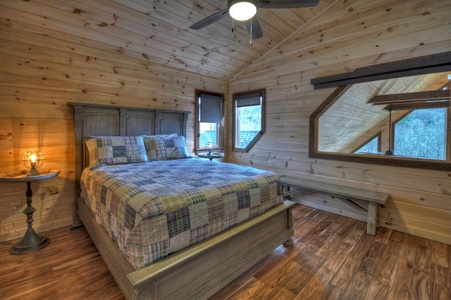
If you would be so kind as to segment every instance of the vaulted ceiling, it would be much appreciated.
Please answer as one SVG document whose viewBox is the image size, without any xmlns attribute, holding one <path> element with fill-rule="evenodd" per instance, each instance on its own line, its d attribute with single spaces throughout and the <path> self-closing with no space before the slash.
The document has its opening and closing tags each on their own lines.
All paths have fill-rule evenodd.
<svg viewBox="0 0 451 300">
<path fill-rule="evenodd" d="M 36 0 L 32 1 L 1 1 L 0 16 L 8 20 L 11 27 L 21 26 L 21 30 L 48 35 L 63 40 L 82 44 L 105 50 L 113 51 L 155 63 L 189 71 L 205 76 L 210 76 L 227 80 L 236 76 L 255 61 L 282 43 L 294 33 L 298 32 L 310 20 L 317 17 L 336 0 L 323 0 L 315 7 L 290 9 L 259 9 L 257 14 L 264 36 L 250 43 L 249 34 L 242 22 L 234 22 L 235 29 L 232 33 L 232 19 L 228 16 L 213 24 L 199 30 L 195 30 L 188 28 L 202 19 L 227 7 L 227 0 L 181 0 L 177 1 L 141 0 L 99 0 L 93 1 L 73 0 L 50 1 L 46 0 Z M 20 16 L 12 8 L 20 8 L 23 12 Z"/>
</svg>

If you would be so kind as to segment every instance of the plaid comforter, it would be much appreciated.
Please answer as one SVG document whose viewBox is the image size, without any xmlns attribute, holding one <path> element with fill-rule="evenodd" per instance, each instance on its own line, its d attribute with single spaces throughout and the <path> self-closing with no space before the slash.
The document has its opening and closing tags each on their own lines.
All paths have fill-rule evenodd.
<svg viewBox="0 0 451 300">
<path fill-rule="evenodd" d="M 84 169 L 81 180 L 82 196 L 94 214 L 97 222 L 103 226 L 134 268 L 139 269 L 172 253 L 209 237 L 263 212 L 282 201 L 282 194 L 279 183 L 279 175 L 265 170 L 225 163 L 213 162 L 202 159 L 191 158 L 143 163 L 103 166 L 92 169 Z"/>
</svg>

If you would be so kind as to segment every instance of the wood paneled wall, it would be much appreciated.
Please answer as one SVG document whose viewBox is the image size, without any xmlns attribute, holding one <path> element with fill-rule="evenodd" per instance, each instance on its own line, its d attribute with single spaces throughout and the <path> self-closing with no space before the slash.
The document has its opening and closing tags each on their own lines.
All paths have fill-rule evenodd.
<svg viewBox="0 0 451 300">
<path fill-rule="evenodd" d="M 227 111 L 231 110 L 231 93 L 266 88 L 267 100 L 266 132 L 249 153 L 232 153 L 231 148 L 231 115 L 227 120 L 227 155 L 232 162 L 269 169 L 285 174 L 388 192 L 394 198 L 380 212 L 383 226 L 438 240 L 451 244 L 451 172 L 444 172 L 308 159 L 308 116 L 323 102 L 333 89 L 314 91 L 309 79 L 351 71 L 360 67 L 451 50 L 451 0 L 415 0 L 403 1 L 381 0 L 326 1 L 330 6 L 309 17 L 307 22 L 270 52 L 258 58 L 227 82 L 218 72 L 229 65 L 221 64 L 209 70 L 206 62 L 204 72 L 218 77 L 206 77 L 174 68 L 176 59 L 163 66 L 164 61 L 152 62 L 135 49 L 129 49 L 126 39 L 114 40 L 111 28 L 105 26 L 106 33 L 94 26 L 84 29 L 82 19 L 72 19 L 67 24 L 59 13 L 57 23 L 45 17 L 48 11 L 27 11 L 28 1 L 1 0 L 6 5 L 0 7 L 0 173 L 16 172 L 23 169 L 19 162 L 22 152 L 38 148 L 46 154 L 47 160 L 43 167 L 61 169 L 61 175 L 54 179 L 33 184 L 33 205 L 36 209 L 34 225 L 38 232 L 72 224 L 72 204 L 75 197 L 74 170 L 74 132 L 72 115 L 66 102 L 80 102 L 194 111 L 194 90 L 200 89 L 228 94 Z M 16 238 L 25 230 L 25 216 L 21 214 L 11 215 L 11 204 L 25 199 L 25 184 L 0 184 L 0 241 Z M 323 195 L 305 194 L 296 198 L 299 202 L 330 211 L 360 218 L 360 213 L 352 210 Z M 190 114 L 187 138 L 191 150 L 194 142 L 193 130 L 194 114 Z M 76 7 L 84 1 L 68 1 Z M 86 29 L 90 33 L 88 38 L 82 37 Z M 145 1 L 146 7 L 155 6 Z M 166 29 L 172 33 L 173 25 Z"/>
<path fill-rule="evenodd" d="M 309 80 L 319 77 L 347 72 L 360 67 L 430 54 L 451 51 L 451 1 L 427 0 L 394 1 L 388 0 L 357 0 L 352 1 L 338 1 L 317 16 L 271 52 L 262 57 L 229 83 L 229 93 L 266 88 L 267 101 L 266 132 L 249 153 L 229 153 L 229 159 L 234 162 L 268 169 L 295 176 L 390 193 L 394 199 L 380 209 L 381 225 L 387 227 L 451 244 L 451 172 L 446 172 L 341 162 L 328 160 L 314 160 L 308 158 L 308 117 L 335 89 L 314 90 Z M 327 196 L 309 193 L 300 195 L 296 198 L 298 202 L 314 207 L 361 219 L 361 214 Z M 231 134 L 227 139 L 231 143 Z"/>
<path fill-rule="evenodd" d="M 135 58 L 128 57 L 118 52 L 98 49 L 19 29 L 20 25 L 15 22 L 15 26 L 8 26 L 8 20 L 1 18 L 0 41 L 0 173 L 18 172 L 25 168 L 19 162 L 23 151 L 40 149 L 47 156 L 43 169 L 53 168 L 61 170 L 61 174 L 55 179 L 33 184 L 34 228 L 38 231 L 44 231 L 71 224 L 75 197 L 74 168 L 74 135 L 73 118 L 67 102 L 79 102 L 188 111 L 193 112 L 189 115 L 187 138 L 189 150 L 193 149 L 194 137 L 194 94 L 196 89 L 226 93 L 227 82 L 218 79 L 202 76 Z M 0 183 L 0 241 L 16 238 L 26 230 L 25 214 L 11 214 L 11 204 L 25 200 L 25 183 L 10 184 Z M 15 14 L 26 14 L 18 10 Z"/>
</svg>

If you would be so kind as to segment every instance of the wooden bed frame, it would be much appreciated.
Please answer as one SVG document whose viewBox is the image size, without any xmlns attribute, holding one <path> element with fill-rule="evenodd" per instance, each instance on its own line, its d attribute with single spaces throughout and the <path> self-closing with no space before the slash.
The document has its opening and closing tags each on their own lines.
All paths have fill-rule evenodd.
<svg viewBox="0 0 451 300">
<path fill-rule="evenodd" d="M 232 228 L 182 250 L 137 271 L 131 266 L 103 228 L 95 220 L 92 213 L 80 197 L 75 203 L 74 228 L 84 225 L 124 295 L 128 299 L 206 299 L 214 294 L 271 252 L 281 244 L 291 245 L 293 232 L 292 226 L 291 207 L 295 202 L 286 201 L 264 213 Z M 69 103 L 74 113 L 76 153 L 76 182 L 78 191 L 82 169 L 86 166 L 86 152 L 84 144 L 85 137 L 96 135 L 130 135 L 176 133 L 180 135 L 186 135 L 186 127 L 188 112 L 92 105 L 79 103 Z"/>
</svg>

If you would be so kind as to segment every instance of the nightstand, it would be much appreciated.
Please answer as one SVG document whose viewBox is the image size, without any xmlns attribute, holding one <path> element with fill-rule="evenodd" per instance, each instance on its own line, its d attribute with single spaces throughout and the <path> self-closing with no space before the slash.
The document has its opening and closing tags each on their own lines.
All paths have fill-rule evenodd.
<svg viewBox="0 0 451 300">
<path fill-rule="evenodd" d="M 31 182 L 36 181 L 46 180 L 56 176 L 61 172 L 58 170 L 42 171 L 41 174 L 32 176 L 27 176 L 27 174 L 22 174 L 18 173 L 14 174 L 9 174 L 5 176 L 0 177 L 0 182 L 24 182 L 27 184 L 26 195 L 27 206 L 23 212 L 27 217 L 26 223 L 28 224 L 27 230 L 23 238 L 18 242 L 10 249 L 10 253 L 16 255 L 26 254 L 32 252 L 36 251 L 45 247 L 50 244 L 50 240 L 43 236 L 37 234 L 32 227 L 33 218 L 33 214 L 35 211 L 31 204 L 32 202 L 32 197 Z"/>
</svg>

